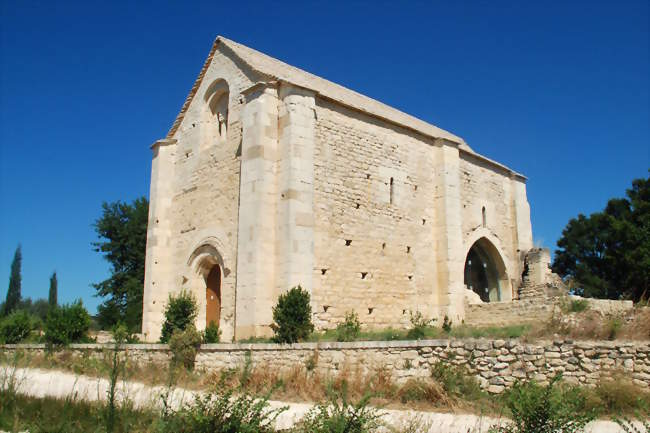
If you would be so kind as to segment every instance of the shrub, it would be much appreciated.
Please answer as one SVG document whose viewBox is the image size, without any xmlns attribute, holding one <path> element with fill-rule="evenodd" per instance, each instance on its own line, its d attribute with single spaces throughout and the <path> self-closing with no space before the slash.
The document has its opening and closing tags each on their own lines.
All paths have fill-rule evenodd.
<svg viewBox="0 0 650 433">
<path fill-rule="evenodd" d="M 444 389 L 439 385 L 432 381 L 426 381 L 419 379 L 409 379 L 398 391 L 397 395 L 402 403 L 407 403 L 411 401 L 423 401 L 436 402 L 445 401 L 446 397 Z"/>
<path fill-rule="evenodd" d="M 322 403 L 316 406 L 307 413 L 299 425 L 296 429 L 296 433 L 368 433 L 375 432 L 381 425 L 380 419 L 381 415 L 377 410 L 369 406 L 369 403 L 371 395 L 368 394 L 355 404 L 351 403 L 347 398 L 347 384 L 343 383 L 342 390 L 338 393 L 331 393 L 329 403 Z"/>
<path fill-rule="evenodd" d="M 216 321 L 212 321 L 206 328 L 203 333 L 203 343 L 210 344 L 219 343 L 220 339 L 221 332 L 218 325 Z"/>
<path fill-rule="evenodd" d="M 176 329 L 171 337 L 169 341 L 169 346 L 172 353 L 172 362 L 176 365 L 183 365 L 186 369 L 190 370 L 194 369 L 195 359 L 202 340 L 202 336 L 193 325 L 189 325 L 183 330 Z"/>
<path fill-rule="evenodd" d="M 160 341 L 162 343 L 168 342 L 175 330 L 183 331 L 189 325 L 194 323 L 198 313 L 198 308 L 196 300 L 192 294 L 183 290 L 176 296 L 170 294 L 164 312 L 165 320 L 162 327 Z"/>
<path fill-rule="evenodd" d="M 420 311 L 416 311 L 414 314 L 411 310 L 410 313 L 409 311 L 411 327 L 406 334 L 406 338 L 412 340 L 418 340 L 424 338 L 426 334 L 426 330 L 431 324 L 433 320 L 424 318 L 424 317 Z"/>
<path fill-rule="evenodd" d="M 51 308 L 48 313 L 46 320 L 44 338 L 47 343 L 55 345 L 66 345 L 72 343 L 79 342 L 86 338 L 91 322 L 90 316 L 82 304 L 81 300 L 74 303 Z"/>
<path fill-rule="evenodd" d="M 34 318 L 26 311 L 19 310 L 13 312 L 8 316 L 3 319 L 0 323 L 0 343 L 7 344 L 14 344 L 19 343 L 28 337 L 35 324 Z"/>
<path fill-rule="evenodd" d="M 524 383 L 517 382 L 507 393 L 505 397 L 506 405 L 512 414 L 512 422 L 490 430 L 499 433 L 543 433 L 566 432 L 578 432 L 583 430 L 586 424 L 595 418 L 595 414 L 590 411 L 585 411 L 585 399 L 579 389 L 574 387 L 561 387 L 557 385 L 562 375 L 556 375 L 547 386 L 540 386 L 533 381 Z"/>
<path fill-rule="evenodd" d="M 273 318 L 274 322 L 271 326 L 274 332 L 274 336 L 273 340 L 278 343 L 294 343 L 306 339 L 314 329 L 311 319 L 311 314 L 310 297 L 309 293 L 300 286 L 296 286 L 280 296 L 276 305 L 273 309 Z"/>
<path fill-rule="evenodd" d="M 346 342 L 353 341 L 359 336 L 360 330 L 360 323 L 356 312 L 351 311 L 345 314 L 345 318 L 344 322 L 338 324 L 336 330 L 336 337 L 337 341 L 342 342 Z"/>
<path fill-rule="evenodd" d="M 589 306 L 588 301 L 585 299 L 574 299 L 569 303 L 568 308 L 568 312 L 582 312 L 587 310 Z"/>
<path fill-rule="evenodd" d="M 483 395 L 478 382 L 475 377 L 468 374 L 463 368 L 447 364 L 441 361 L 433 365 L 431 372 L 432 376 L 443 388 L 449 396 L 461 397 L 468 400 L 476 400 Z"/>
<path fill-rule="evenodd" d="M 213 391 L 202 396 L 197 395 L 194 401 L 183 406 L 177 411 L 168 410 L 163 413 L 160 431 L 167 433 L 189 433 L 200 432 L 223 433 L 274 433 L 273 425 L 279 414 L 287 410 L 287 406 L 276 409 L 270 409 L 268 397 L 256 398 L 244 392 L 235 394 L 233 388 L 228 388 L 223 381 Z"/>
<path fill-rule="evenodd" d="M 614 317 L 609 319 L 606 325 L 607 338 L 610 340 L 615 340 L 622 327 L 622 323 L 621 319 L 617 317 Z"/>
<path fill-rule="evenodd" d="M 452 322 L 446 314 L 444 317 L 444 318 L 442 326 L 443 331 L 447 332 L 445 333 L 450 333 L 452 329 Z"/>
</svg>

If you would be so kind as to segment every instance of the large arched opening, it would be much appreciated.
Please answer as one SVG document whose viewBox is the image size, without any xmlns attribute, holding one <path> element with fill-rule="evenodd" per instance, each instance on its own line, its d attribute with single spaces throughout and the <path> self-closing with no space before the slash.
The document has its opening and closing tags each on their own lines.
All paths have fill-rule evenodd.
<svg viewBox="0 0 650 433">
<path fill-rule="evenodd" d="M 506 294 L 508 283 L 508 279 L 504 262 L 496 247 L 487 238 L 483 237 L 475 242 L 470 248 L 467 254 L 464 269 L 464 283 L 467 289 L 471 290 L 477 294 L 483 302 L 498 302 L 502 300 Z"/>
</svg>

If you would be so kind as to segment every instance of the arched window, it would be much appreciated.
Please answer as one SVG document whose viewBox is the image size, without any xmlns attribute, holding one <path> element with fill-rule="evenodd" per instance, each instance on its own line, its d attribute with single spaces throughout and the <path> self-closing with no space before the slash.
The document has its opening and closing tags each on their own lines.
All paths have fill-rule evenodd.
<svg viewBox="0 0 650 433">
<path fill-rule="evenodd" d="M 484 207 L 482 207 L 482 227 L 486 228 L 486 208 Z"/>
<path fill-rule="evenodd" d="M 202 129 L 202 146 L 207 147 L 224 141 L 227 137 L 229 96 L 229 87 L 225 80 L 219 79 L 212 83 L 208 88 L 204 96 L 205 107 L 204 105 L 201 125 Z"/>
</svg>

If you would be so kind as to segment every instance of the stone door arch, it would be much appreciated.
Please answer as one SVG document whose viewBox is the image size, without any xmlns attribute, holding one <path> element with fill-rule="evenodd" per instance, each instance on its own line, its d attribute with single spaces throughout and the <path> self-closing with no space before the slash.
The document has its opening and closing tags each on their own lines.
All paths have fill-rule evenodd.
<svg viewBox="0 0 650 433">
<path fill-rule="evenodd" d="M 509 292 L 509 282 L 504 261 L 495 245 L 486 238 L 482 237 L 472 244 L 466 256 L 464 271 L 464 283 L 467 289 L 471 290 L 478 294 L 483 302 L 498 302 L 504 300 Z"/>
</svg>

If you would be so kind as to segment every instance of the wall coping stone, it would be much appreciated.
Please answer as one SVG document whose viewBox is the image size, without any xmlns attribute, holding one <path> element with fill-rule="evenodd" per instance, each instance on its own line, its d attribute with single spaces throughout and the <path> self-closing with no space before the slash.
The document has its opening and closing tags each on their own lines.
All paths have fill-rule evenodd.
<svg viewBox="0 0 650 433">
<path fill-rule="evenodd" d="M 295 350 L 358 350 L 420 348 L 431 347 L 449 348 L 481 343 L 489 349 L 517 344 L 528 347 L 558 347 L 568 343 L 580 349 L 592 348 L 597 349 L 628 348 L 650 347 L 650 341 L 617 340 L 619 341 L 558 339 L 554 340 L 541 340 L 533 342 L 526 342 L 516 339 L 480 339 L 443 339 L 421 340 L 379 341 L 336 342 L 312 342 L 288 344 L 266 343 L 229 343 L 201 344 L 200 352 L 272 351 Z M 169 344 L 146 343 L 144 344 L 125 344 L 120 347 L 127 350 L 158 351 L 169 351 Z M 72 344 L 62 348 L 76 350 L 97 350 L 110 349 L 114 348 L 114 343 L 86 343 L 82 344 Z M 8 344 L 0 345 L 0 349 L 46 350 L 47 344 Z"/>
</svg>

